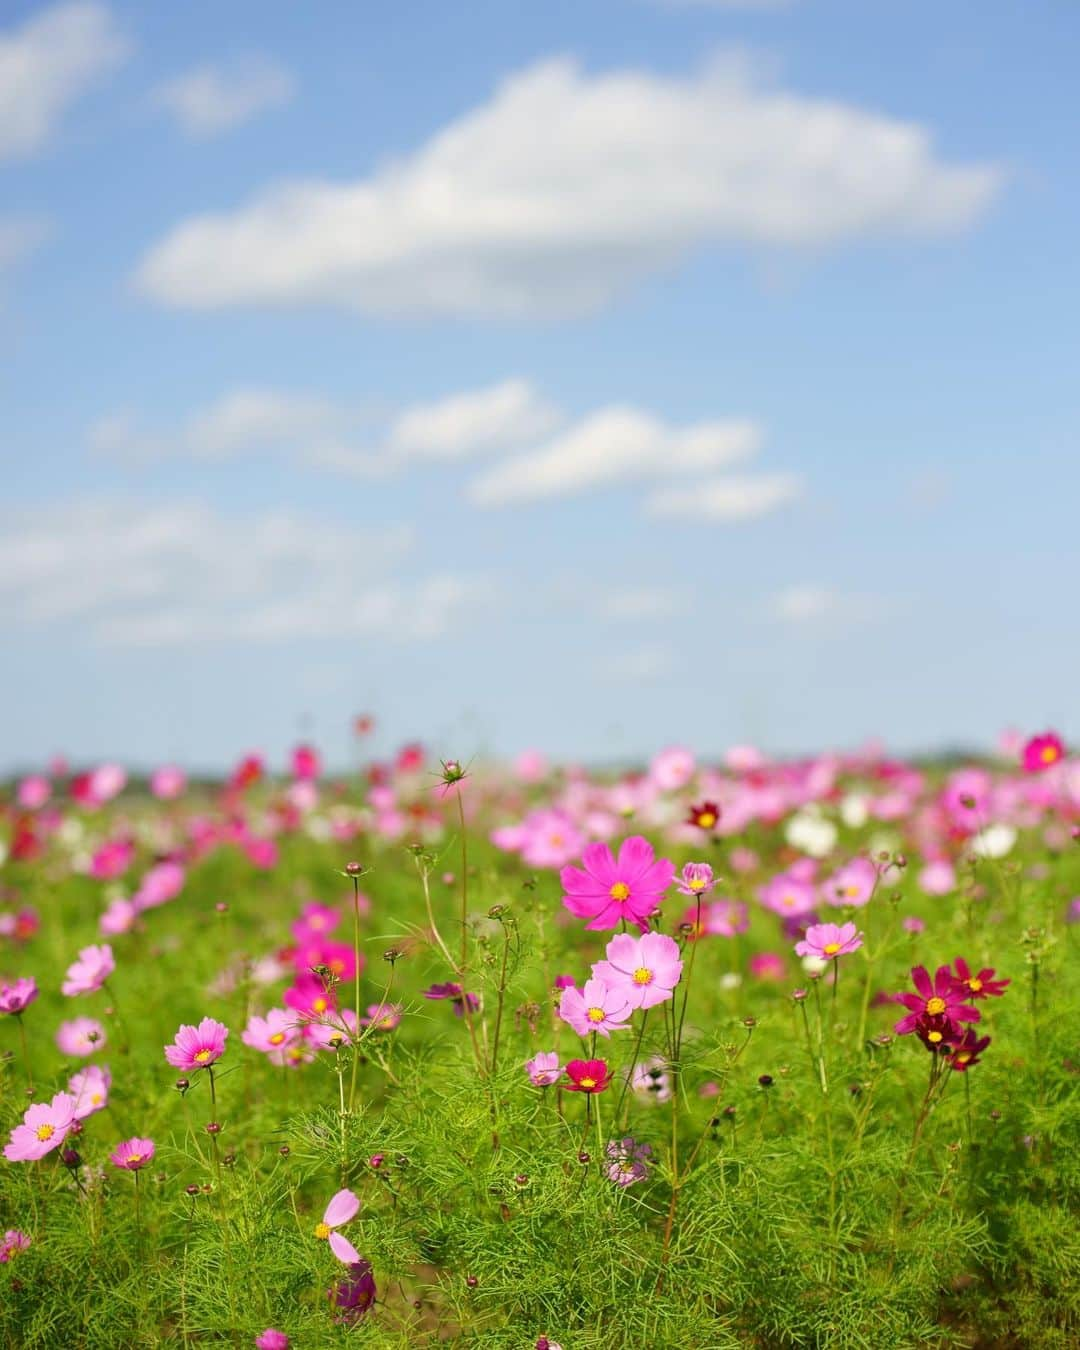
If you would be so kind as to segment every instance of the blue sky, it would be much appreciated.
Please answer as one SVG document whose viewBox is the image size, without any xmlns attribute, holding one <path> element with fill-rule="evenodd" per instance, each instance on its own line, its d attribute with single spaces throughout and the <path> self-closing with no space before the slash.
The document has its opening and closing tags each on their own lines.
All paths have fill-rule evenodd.
<svg viewBox="0 0 1080 1350">
<path fill-rule="evenodd" d="M 709 752 L 746 738 L 779 752 L 853 744 L 874 733 L 903 749 L 989 743 L 1004 724 L 1078 731 L 1074 685 L 1080 645 L 1070 618 L 1078 568 L 1076 416 L 1078 9 L 1065 1 L 937 4 L 815 0 L 581 0 L 565 3 L 38 4 L 0 5 L 0 399 L 3 409 L 0 581 L 6 767 L 54 753 L 214 767 L 255 745 L 277 754 L 303 733 L 343 761 L 353 712 L 374 711 L 385 744 L 416 734 L 447 755 L 538 745 L 575 759 L 632 758 L 681 739 Z"/>
</svg>

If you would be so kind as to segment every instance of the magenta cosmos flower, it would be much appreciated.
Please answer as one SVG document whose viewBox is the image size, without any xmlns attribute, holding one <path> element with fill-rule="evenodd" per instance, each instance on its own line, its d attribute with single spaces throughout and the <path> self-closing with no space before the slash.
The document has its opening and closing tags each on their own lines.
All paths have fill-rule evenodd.
<svg viewBox="0 0 1080 1350">
<path fill-rule="evenodd" d="M 979 1038 L 973 1028 L 967 1027 L 961 1038 L 953 1042 L 949 1059 L 950 1067 L 959 1072 L 965 1072 L 980 1061 L 980 1056 L 990 1044 L 991 1038 L 987 1036 Z"/>
<path fill-rule="evenodd" d="M 625 991 L 612 987 L 600 979 L 593 978 L 586 981 L 582 990 L 572 987 L 564 990 L 559 1003 L 559 1014 L 581 1037 L 595 1031 L 609 1037 L 611 1030 L 623 1029 L 633 1010 Z"/>
<path fill-rule="evenodd" d="M 290 1342 L 286 1334 L 274 1328 L 268 1328 L 255 1337 L 254 1344 L 257 1350 L 289 1350 Z"/>
<path fill-rule="evenodd" d="M 19 1015 L 38 997 L 39 990 L 33 977 L 22 977 L 9 984 L 0 982 L 0 1013 Z"/>
<path fill-rule="evenodd" d="M 31 1244 L 31 1239 L 26 1233 L 16 1229 L 8 1229 L 4 1234 L 3 1238 L 0 1242 L 0 1264 L 8 1263 L 20 1252 L 26 1250 Z"/>
<path fill-rule="evenodd" d="M 894 1000 L 909 1009 L 909 1013 L 897 1023 L 894 1028 L 897 1034 L 908 1034 L 916 1030 L 920 1018 L 943 1018 L 952 1023 L 979 1021 L 979 1011 L 966 1004 L 967 991 L 953 977 L 948 965 L 942 965 L 937 970 L 932 980 L 926 968 L 919 965 L 911 969 L 911 979 L 918 993 L 903 992 L 893 996 Z"/>
<path fill-rule="evenodd" d="M 147 1166 L 153 1159 L 155 1152 L 155 1143 L 149 1139 L 134 1137 L 118 1144 L 109 1157 L 114 1166 L 122 1170 L 137 1171 Z"/>
<path fill-rule="evenodd" d="M 562 1075 L 562 1070 L 559 1064 L 559 1057 L 556 1051 L 550 1052 L 538 1052 L 525 1065 L 530 1081 L 536 1087 L 548 1087 L 555 1083 Z"/>
<path fill-rule="evenodd" d="M 68 968 L 61 992 L 68 997 L 97 992 L 116 968 L 111 947 L 107 944 L 88 946 L 80 950 L 77 960 Z"/>
<path fill-rule="evenodd" d="M 1064 743 L 1056 733 L 1047 732 L 1033 737 L 1025 744 L 1022 754 L 1022 766 L 1027 773 L 1042 772 L 1060 760 L 1064 754 Z"/>
<path fill-rule="evenodd" d="M 678 945 L 670 936 L 652 932 L 639 937 L 628 934 L 615 935 L 607 944 L 606 959 L 593 965 L 593 976 L 624 997 L 632 1009 L 651 1007 L 671 998 L 681 976 L 683 966 Z"/>
<path fill-rule="evenodd" d="M 607 844 L 593 843 L 586 847 L 582 856 L 583 869 L 569 864 L 561 870 L 560 877 L 564 891 L 563 904 L 577 917 L 590 919 L 586 927 L 591 930 L 614 928 L 624 919 L 644 931 L 649 917 L 658 907 L 675 874 L 674 864 L 666 859 L 656 860 L 652 845 L 642 836 L 633 836 L 623 841 L 616 860 Z"/>
<path fill-rule="evenodd" d="M 24 1112 L 23 1123 L 12 1130 L 9 1142 L 4 1148 L 4 1156 L 10 1161 L 36 1161 L 61 1145 L 74 1123 L 75 1098 L 65 1091 L 55 1094 L 50 1104 L 33 1104 Z"/>
<path fill-rule="evenodd" d="M 843 906 L 862 907 L 868 903 L 877 884 L 878 876 L 874 863 L 865 858 L 856 858 L 842 867 L 821 885 L 821 894 L 826 903 L 839 907 Z"/>
<path fill-rule="evenodd" d="M 956 983 L 961 986 L 965 997 L 972 999 L 1003 996 L 1007 986 L 1012 982 L 1009 978 L 995 980 L 996 968 L 984 968 L 973 974 L 964 958 L 956 958 L 954 962 Z"/>
<path fill-rule="evenodd" d="M 314 1229 L 315 1236 L 321 1240 L 328 1240 L 331 1251 L 343 1264 L 349 1265 L 359 1262 L 360 1258 L 352 1244 L 342 1235 L 334 1230 L 355 1218 L 360 1206 L 359 1198 L 350 1190 L 342 1189 L 333 1196 L 326 1207 L 322 1220 Z"/>
<path fill-rule="evenodd" d="M 177 1033 L 173 1044 L 163 1048 L 168 1064 L 182 1070 L 196 1070 L 210 1067 L 223 1055 L 229 1031 L 224 1025 L 207 1016 L 201 1020 L 198 1027 L 182 1024 Z"/>
<path fill-rule="evenodd" d="M 825 923 L 810 926 L 807 930 L 805 939 L 797 943 L 795 947 L 796 954 L 802 957 L 813 957 L 827 960 L 831 960 L 858 950 L 863 944 L 863 935 L 856 930 L 856 926 L 852 921 L 841 925 Z"/>
<path fill-rule="evenodd" d="M 593 1095 L 605 1091 L 611 1081 L 611 1074 L 605 1060 L 572 1060 L 567 1064 L 565 1072 L 570 1081 L 565 1090 L 578 1091 Z"/>
</svg>

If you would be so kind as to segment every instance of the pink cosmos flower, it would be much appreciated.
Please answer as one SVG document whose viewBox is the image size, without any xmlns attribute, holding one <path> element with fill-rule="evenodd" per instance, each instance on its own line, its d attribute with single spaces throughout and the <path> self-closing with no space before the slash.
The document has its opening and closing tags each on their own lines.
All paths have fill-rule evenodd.
<svg viewBox="0 0 1080 1350">
<path fill-rule="evenodd" d="M 725 937 L 732 937 L 747 931 L 749 924 L 748 909 L 746 903 L 728 898 L 721 898 L 708 903 L 702 911 L 701 924 L 704 934 Z M 695 911 L 688 911 L 688 922 L 694 923 Z"/>
<path fill-rule="evenodd" d="M 109 1092 L 111 1085 L 111 1073 L 107 1067 L 90 1065 L 74 1074 L 69 1080 L 67 1091 L 75 1098 L 74 1119 L 78 1121 L 84 1120 L 107 1106 Z"/>
<path fill-rule="evenodd" d="M 31 1239 L 26 1233 L 16 1229 L 8 1229 L 4 1234 L 3 1238 L 0 1242 L 0 1264 L 8 1263 L 20 1252 L 26 1250 L 31 1244 Z"/>
<path fill-rule="evenodd" d="M 676 882 L 676 889 L 682 894 L 693 897 L 697 897 L 705 894 L 712 889 L 715 884 L 713 869 L 708 864 L 691 862 L 684 865 L 681 875 Z"/>
<path fill-rule="evenodd" d="M 767 981 L 782 981 L 786 976 L 786 965 L 784 960 L 779 954 L 770 952 L 755 953 L 750 959 L 748 964 L 750 974 L 756 978 Z"/>
<path fill-rule="evenodd" d="M 87 1017 L 79 1017 L 59 1024 L 55 1039 L 58 1047 L 64 1055 L 86 1057 L 95 1053 L 106 1045 L 107 1039 L 104 1027 L 97 1020 Z"/>
<path fill-rule="evenodd" d="M 285 1062 L 285 1053 L 288 1047 L 300 1038 L 300 1030 L 295 1013 L 284 1009 L 270 1008 L 264 1017 L 252 1015 L 241 1035 L 242 1042 L 250 1047 L 268 1055 L 273 1063 L 280 1065 Z"/>
<path fill-rule="evenodd" d="M 158 907 L 175 898 L 183 888 L 185 880 L 185 868 L 176 861 L 163 861 L 152 866 L 143 877 L 137 890 L 132 898 L 132 906 L 139 912 Z"/>
<path fill-rule="evenodd" d="M 956 874 L 952 864 L 947 859 L 936 859 L 928 862 L 918 875 L 918 885 L 928 896 L 945 896 L 956 889 Z"/>
<path fill-rule="evenodd" d="M 39 991 L 34 977 L 22 977 L 9 984 L 0 982 L 0 1014 L 20 1015 L 38 996 Z"/>
<path fill-rule="evenodd" d="M 1063 758 L 1065 749 L 1062 739 L 1055 732 L 1047 732 L 1030 738 L 1024 746 L 1022 754 L 1022 766 L 1026 773 L 1036 773 L 1043 772 Z"/>
<path fill-rule="evenodd" d="M 173 1044 L 164 1047 L 165 1058 L 169 1064 L 178 1069 L 191 1071 L 210 1067 L 223 1055 L 229 1031 L 224 1025 L 209 1017 L 204 1017 L 196 1028 L 182 1023 L 177 1033 Z"/>
<path fill-rule="evenodd" d="M 464 992 L 461 985 L 454 982 L 435 983 L 423 992 L 424 997 L 434 1001 L 443 1000 L 449 1000 L 453 1003 L 454 1012 L 457 1017 L 463 1017 L 466 1006 L 470 1012 L 476 1012 L 480 1006 L 480 997 L 472 992 Z"/>
<path fill-rule="evenodd" d="M 359 1262 L 361 1258 L 352 1245 L 344 1236 L 334 1230 L 353 1219 L 359 1210 L 360 1204 L 358 1197 L 349 1189 L 341 1189 L 333 1196 L 326 1207 L 322 1220 L 314 1229 L 315 1236 L 321 1240 L 328 1240 L 330 1249 L 338 1260 L 347 1265 Z"/>
<path fill-rule="evenodd" d="M 18 804 L 22 809 L 32 811 L 40 809 L 49 799 L 52 789 L 48 779 L 39 775 L 32 775 L 22 780 L 18 786 L 17 795 Z"/>
<path fill-rule="evenodd" d="M 60 991 L 68 997 L 97 992 L 115 970 L 115 963 L 111 947 L 107 944 L 88 946 L 80 950 L 77 960 L 68 969 Z"/>
<path fill-rule="evenodd" d="M 374 1026 L 379 1031 L 389 1031 L 394 1029 L 400 1024 L 404 1010 L 404 1006 L 398 1003 L 368 1005 L 366 1009 L 366 1016 L 361 1019 L 361 1026 L 366 1027 Z"/>
<path fill-rule="evenodd" d="M 878 881 L 877 870 L 868 858 L 856 858 L 843 866 L 821 885 L 821 895 L 825 903 L 835 906 L 863 907 L 870 899 Z"/>
<path fill-rule="evenodd" d="M 535 1087 L 547 1087 L 555 1084 L 562 1075 L 562 1070 L 557 1052 L 538 1052 L 525 1065 L 530 1081 Z"/>
<path fill-rule="evenodd" d="M 311 975 L 302 975 L 296 979 L 293 985 L 284 991 L 283 1000 L 287 1007 L 308 1018 L 320 1017 L 336 1008 L 337 1000 L 333 991 L 327 989 L 321 980 Z"/>
<path fill-rule="evenodd" d="M 114 880 L 125 873 L 135 859 L 135 844 L 129 839 L 108 840 L 91 856 L 90 873 L 96 880 Z"/>
<path fill-rule="evenodd" d="M 304 906 L 300 916 L 291 926 L 291 933 L 297 944 L 301 946 L 314 941 L 321 941 L 338 925 L 341 916 L 338 908 L 316 903 L 311 903 Z"/>
<path fill-rule="evenodd" d="M 618 934 L 607 943 L 606 960 L 595 963 L 592 969 L 594 981 L 599 980 L 625 999 L 632 1009 L 651 1007 L 671 998 L 681 976 L 683 966 L 678 945 L 670 936 L 651 932 L 636 938 L 629 934 Z"/>
<path fill-rule="evenodd" d="M 591 1096 L 606 1090 L 612 1080 L 611 1072 L 606 1062 L 602 1060 L 572 1060 L 566 1065 L 565 1072 L 570 1081 L 566 1086 L 566 1091 L 581 1091 Z"/>
<path fill-rule="evenodd" d="M 620 1187 L 626 1187 L 648 1176 L 648 1165 L 651 1161 L 652 1149 L 647 1143 L 639 1143 L 630 1136 L 608 1143 L 606 1150 L 608 1162 L 606 1168 L 608 1179 Z"/>
<path fill-rule="evenodd" d="M 257 1350 L 289 1350 L 290 1343 L 287 1335 L 279 1330 L 272 1328 L 268 1328 L 255 1337 L 254 1344 Z"/>
<path fill-rule="evenodd" d="M 693 776 L 695 769 L 695 760 L 691 751 L 683 747 L 670 747 L 659 752 L 652 760 L 649 770 L 649 775 L 653 783 L 663 791 L 676 791 L 686 786 Z"/>
<path fill-rule="evenodd" d="M 12 1130 L 9 1142 L 4 1148 L 4 1156 L 10 1161 L 36 1161 L 61 1145 L 71 1128 L 74 1120 L 75 1099 L 65 1091 L 55 1094 L 50 1104 L 33 1104 L 24 1112 L 23 1123 Z"/>
<path fill-rule="evenodd" d="M 147 1166 L 153 1159 L 155 1152 L 155 1145 L 153 1140 L 134 1137 L 119 1143 L 110 1155 L 110 1160 L 115 1167 L 122 1170 L 137 1171 Z"/>
<path fill-rule="evenodd" d="M 893 996 L 893 1000 L 909 1009 L 909 1013 L 896 1024 L 894 1029 L 900 1036 L 915 1031 L 921 1018 L 939 1018 L 950 1024 L 979 1021 L 980 1012 L 963 1001 L 970 995 L 968 989 L 957 982 L 948 965 L 941 965 L 936 972 L 932 981 L 926 967 L 918 966 L 911 969 L 911 979 L 918 993 L 901 992 Z"/>
<path fill-rule="evenodd" d="M 582 855 L 583 869 L 570 865 L 563 868 L 559 876 L 564 890 L 563 903 L 576 917 L 590 919 L 586 927 L 591 930 L 614 928 L 624 919 L 645 932 L 649 917 L 658 907 L 675 874 L 675 865 L 666 859 L 656 860 L 652 845 L 642 836 L 633 836 L 623 841 L 616 861 L 609 846 L 603 843 L 589 844 Z"/>
<path fill-rule="evenodd" d="M 182 795 L 186 787 L 186 776 L 181 769 L 173 765 L 167 765 L 159 768 L 153 772 L 150 782 L 151 791 L 158 800 L 173 800 Z"/>
<path fill-rule="evenodd" d="M 772 878 L 758 890 L 758 897 L 763 906 L 784 917 L 797 918 L 809 913 L 815 908 L 815 891 L 812 883 L 789 874 L 781 874 Z"/>
<path fill-rule="evenodd" d="M 839 926 L 831 923 L 816 924 L 808 928 L 805 939 L 797 943 L 795 947 L 796 954 L 802 957 L 815 957 L 826 960 L 834 960 L 842 955 L 849 954 L 859 949 L 863 944 L 863 935 L 857 931 L 856 926 L 852 921 Z"/>
<path fill-rule="evenodd" d="M 137 920 L 139 911 L 131 901 L 119 897 L 112 900 L 99 919 L 99 927 L 106 936 L 118 936 L 131 930 Z"/>
<path fill-rule="evenodd" d="M 584 1036 L 595 1031 L 609 1037 L 611 1030 L 623 1029 L 633 1010 L 624 988 L 614 989 L 601 979 L 593 978 L 586 981 L 582 992 L 573 987 L 563 990 L 558 1010 L 561 1018 L 570 1024 L 579 1035 Z"/>
<path fill-rule="evenodd" d="M 311 780 L 319 777 L 322 769 L 321 758 L 317 750 L 308 745 L 300 745 L 293 750 L 291 760 L 291 768 L 293 777 L 299 780 Z"/>
<path fill-rule="evenodd" d="M 303 1024 L 302 1035 L 305 1041 L 319 1049 L 336 1050 L 344 1045 L 351 1045 L 357 1034 L 357 1021 L 354 1009 L 344 1008 L 327 1014 L 321 1019 L 308 1021 Z"/>
</svg>

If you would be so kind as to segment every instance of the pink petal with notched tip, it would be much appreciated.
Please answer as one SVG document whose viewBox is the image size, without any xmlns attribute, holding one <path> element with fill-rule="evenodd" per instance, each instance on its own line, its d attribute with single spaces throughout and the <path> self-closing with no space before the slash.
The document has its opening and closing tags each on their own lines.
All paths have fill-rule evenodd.
<svg viewBox="0 0 1080 1350">
<path fill-rule="evenodd" d="M 337 1227 L 352 1220 L 358 1212 L 360 1205 L 359 1199 L 351 1190 L 343 1189 L 335 1194 L 328 1203 L 323 1218 L 323 1223 L 332 1228 Z"/>
<path fill-rule="evenodd" d="M 360 1261 L 360 1255 L 353 1246 L 344 1236 L 337 1232 L 332 1232 L 329 1238 L 329 1247 L 338 1260 L 347 1265 L 351 1265 Z"/>
</svg>

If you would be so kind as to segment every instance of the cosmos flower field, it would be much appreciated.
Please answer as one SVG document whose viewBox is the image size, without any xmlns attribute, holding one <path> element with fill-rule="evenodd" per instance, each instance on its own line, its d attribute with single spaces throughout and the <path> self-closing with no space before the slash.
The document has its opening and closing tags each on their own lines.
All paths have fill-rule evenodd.
<svg viewBox="0 0 1080 1350">
<path fill-rule="evenodd" d="M 1080 762 L 1054 733 L 1006 739 L 996 756 L 972 763 L 908 763 L 879 748 L 780 762 L 742 746 L 713 761 L 674 746 L 632 772 L 591 772 L 530 753 L 507 765 L 461 763 L 416 744 L 331 776 L 311 745 L 277 765 L 249 753 L 223 783 L 191 782 L 169 765 L 142 781 L 110 763 L 75 772 L 57 762 L 0 788 L 0 1336 L 4 1347 L 285 1346 L 684 1347 L 1076 1347 L 1080 1334 Z"/>
</svg>

